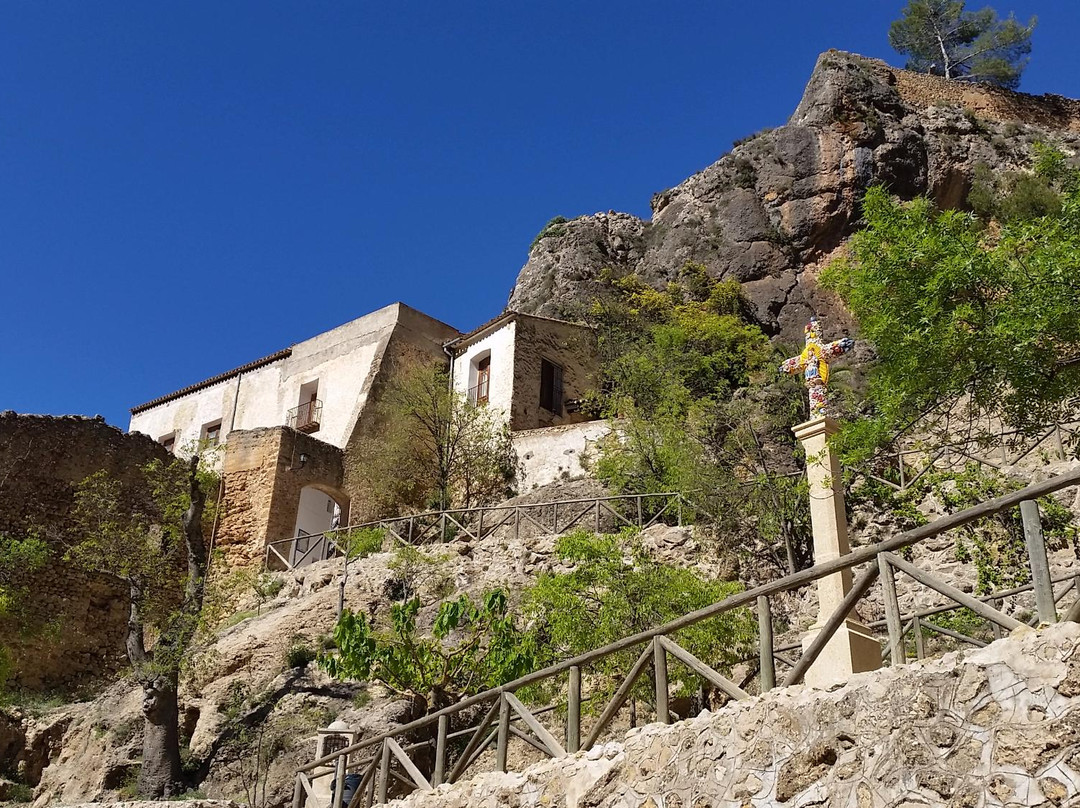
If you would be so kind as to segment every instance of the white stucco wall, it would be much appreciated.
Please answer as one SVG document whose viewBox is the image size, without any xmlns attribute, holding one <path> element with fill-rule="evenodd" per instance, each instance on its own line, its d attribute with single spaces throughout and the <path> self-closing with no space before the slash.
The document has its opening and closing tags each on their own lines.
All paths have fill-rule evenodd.
<svg viewBox="0 0 1080 808">
<path fill-rule="evenodd" d="M 476 385 L 476 371 L 473 360 L 489 351 L 491 356 L 490 377 L 489 407 L 499 412 L 508 420 L 513 396 L 514 354 L 516 323 L 511 320 L 496 330 L 468 346 L 464 353 L 454 360 L 454 389 L 463 395 L 467 395 L 469 389 Z"/>
<path fill-rule="evenodd" d="M 606 419 L 572 424 L 513 432 L 512 440 L 520 464 L 524 472 L 524 479 L 519 481 L 519 490 L 523 492 L 558 480 L 585 476 L 589 473 L 582 463 L 583 457 L 597 441 L 611 431 L 611 424 Z"/>
<path fill-rule="evenodd" d="M 319 534 L 331 529 L 334 512 L 337 506 L 332 497 L 315 487 L 307 486 L 301 492 L 296 522 L 293 532 L 294 537 L 301 530 L 310 535 Z"/>
<path fill-rule="evenodd" d="M 129 431 L 144 433 L 157 440 L 171 433 L 176 435 L 176 448 L 181 449 L 199 439 L 204 424 L 218 420 L 222 422 L 222 439 L 226 441 L 229 428 L 240 430 L 285 425 L 288 411 L 300 404 L 300 387 L 318 378 L 318 398 L 322 403 L 320 429 L 312 434 L 320 440 L 343 448 L 366 398 L 365 383 L 372 372 L 380 344 L 388 338 L 398 318 L 400 304 L 393 304 L 293 346 L 291 355 L 241 375 L 179 397 L 133 415 Z M 235 424 L 232 417 L 234 399 L 236 403 Z"/>
</svg>

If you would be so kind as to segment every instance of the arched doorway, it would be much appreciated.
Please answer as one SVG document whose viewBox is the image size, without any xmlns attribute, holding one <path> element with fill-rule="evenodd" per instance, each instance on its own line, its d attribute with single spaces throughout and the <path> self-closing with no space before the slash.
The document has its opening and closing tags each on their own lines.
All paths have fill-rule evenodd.
<svg viewBox="0 0 1080 808">
<path fill-rule="evenodd" d="M 325 533 L 346 525 L 348 513 L 348 498 L 321 485 L 308 485 L 303 487 L 300 493 L 293 532 L 294 537 L 291 562 L 293 566 L 301 566 L 326 558 L 328 554 L 329 543 L 325 537 Z"/>
</svg>

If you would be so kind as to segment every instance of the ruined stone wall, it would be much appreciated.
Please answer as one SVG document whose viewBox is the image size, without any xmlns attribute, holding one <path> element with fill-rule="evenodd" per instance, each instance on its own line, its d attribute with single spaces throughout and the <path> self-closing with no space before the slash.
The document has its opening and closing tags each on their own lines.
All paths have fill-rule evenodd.
<svg viewBox="0 0 1080 808">
<path fill-rule="evenodd" d="M 121 432 L 98 418 L 21 415 L 9 411 L 0 414 L 0 534 L 18 538 L 33 532 L 51 544 L 55 556 L 47 568 L 27 582 L 32 596 L 26 605 L 27 623 L 36 629 L 27 635 L 12 623 L 0 626 L 0 642 L 11 651 L 15 663 L 14 686 L 30 689 L 77 688 L 118 670 L 124 663 L 123 639 L 127 614 L 127 595 L 103 577 L 87 574 L 61 562 L 64 546 L 62 535 L 78 484 L 89 475 L 103 469 L 126 485 L 135 482 L 142 466 L 154 459 L 167 460 L 171 457 L 163 447 L 145 436 Z"/>
<path fill-rule="evenodd" d="M 907 71 L 890 66 L 879 60 L 863 59 L 872 68 L 887 75 L 886 81 L 894 86 L 903 101 L 918 110 L 936 106 L 955 106 L 968 109 L 983 119 L 1000 122 L 1015 122 L 1054 130 L 1080 132 L 1080 100 L 1068 98 L 1054 94 L 1030 95 L 990 85 L 948 80 L 941 77 Z"/>
<path fill-rule="evenodd" d="M 540 763 L 520 773 L 484 773 L 462 783 L 412 795 L 392 805 L 431 808 L 484 808 L 488 806 L 610 808 L 670 806 L 724 808 L 802 806 L 834 808 L 1042 806 L 1046 808 L 1080 805 L 1080 625 L 1066 622 L 1037 632 L 1028 629 L 966 655 L 952 653 L 933 661 L 857 675 L 846 685 L 827 693 L 801 686 L 776 690 L 669 727 L 653 724 L 630 731 L 625 737 L 580 754 Z"/>
<path fill-rule="evenodd" d="M 314 486 L 332 496 L 341 508 L 341 524 L 348 524 L 350 499 L 343 491 L 342 450 L 286 426 L 232 432 L 225 448 L 222 517 L 215 536 L 215 547 L 221 551 L 229 565 L 259 565 L 264 561 L 267 542 L 292 537 L 302 489 L 306 486 Z"/>
<path fill-rule="evenodd" d="M 598 366 L 594 332 L 588 328 L 543 318 L 522 315 L 517 318 L 514 351 L 514 377 L 510 424 L 513 431 L 575 423 L 588 419 L 580 413 L 568 413 L 565 408 L 565 401 L 579 398 L 596 385 Z M 563 412 L 552 413 L 540 406 L 541 359 L 545 359 L 563 368 Z"/>
</svg>

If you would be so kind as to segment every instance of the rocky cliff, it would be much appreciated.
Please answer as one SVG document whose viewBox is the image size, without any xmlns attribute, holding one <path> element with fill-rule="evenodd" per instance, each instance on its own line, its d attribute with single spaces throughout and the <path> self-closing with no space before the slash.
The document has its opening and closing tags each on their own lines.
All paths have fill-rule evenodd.
<svg viewBox="0 0 1080 808">
<path fill-rule="evenodd" d="M 625 213 L 598 213 L 549 228 L 534 245 L 511 293 L 508 307 L 530 313 L 573 318 L 597 292 L 599 271 L 635 272 L 656 286 L 666 283 L 688 260 L 704 264 L 715 278 L 736 278 L 753 304 L 759 322 L 770 333 L 797 341 L 809 313 L 833 317 L 841 327 L 849 321 L 838 302 L 815 285 L 817 270 L 858 226 L 860 199 L 868 186 L 881 182 L 904 199 L 927 194 L 944 207 L 963 206 L 978 163 L 1006 171 L 1029 166 L 1033 143 L 1043 140 L 1073 152 L 1080 144 L 1080 102 L 1056 96 L 1036 97 L 982 85 L 966 85 L 891 68 L 882 62 L 831 50 L 820 56 L 798 107 L 786 125 L 746 138 L 711 166 L 652 199 L 652 218 L 647 222 Z"/>
</svg>

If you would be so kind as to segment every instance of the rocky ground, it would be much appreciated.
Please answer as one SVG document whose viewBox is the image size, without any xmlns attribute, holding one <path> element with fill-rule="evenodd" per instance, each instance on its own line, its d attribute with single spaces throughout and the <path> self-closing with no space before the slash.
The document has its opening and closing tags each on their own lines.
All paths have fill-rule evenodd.
<svg viewBox="0 0 1080 808">
<path fill-rule="evenodd" d="M 977 652 L 952 653 L 936 660 L 856 675 L 847 685 L 825 692 L 798 685 L 735 703 L 672 726 L 650 724 L 584 753 L 542 762 L 520 772 L 480 774 L 459 784 L 411 796 L 391 804 L 406 808 L 495 808 L 499 807 L 652 808 L 660 806 L 727 808 L 790 806 L 885 808 L 895 806 L 943 806 L 970 808 L 998 806 L 1068 807 L 1080 803 L 1080 625 L 1068 622 L 1037 631 L 1024 629 Z"/>
<path fill-rule="evenodd" d="M 186 733 L 190 739 L 188 761 L 202 795 L 270 806 L 283 805 L 291 798 L 295 768 L 314 756 L 316 730 L 339 718 L 365 734 L 377 734 L 409 718 L 406 706 L 378 688 L 332 681 L 312 664 L 290 666 L 290 649 L 317 650 L 335 622 L 342 562 L 329 560 L 283 575 L 281 592 L 254 615 L 243 607 L 213 640 L 192 655 L 181 699 Z M 141 742 L 140 693 L 129 681 L 120 680 L 94 700 L 36 714 L 28 709 L 0 714 L 0 756 L 17 761 L 13 769 L 24 782 L 33 783 L 35 805 L 97 801 L 128 793 L 137 768 Z M 349 606 L 378 614 L 388 608 L 389 596 L 405 584 L 421 594 L 426 604 L 460 591 L 475 593 L 497 585 L 517 593 L 543 571 L 556 568 L 553 536 L 523 536 L 517 541 L 498 534 L 480 541 L 460 540 L 427 549 L 430 559 L 403 564 L 394 552 L 380 552 L 353 564 L 344 589 Z M 644 532 L 644 542 L 660 559 L 693 566 L 710 578 L 731 566 L 715 554 L 711 540 L 694 529 L 657 525 Z M 915 550 L 915 563 L 968 592 L 973 588 L 973 570 L 955 559 L 953 539 L 945 537 L 924 542 Z M 797 642 L 817 613 L 812 587 L 778 604 L 778 644 Z M 266 763 L 256 770 L 252 757 L 235 754 L 235 729 L 240 724 L 260 730 Z M 936 593 L 901 580 L 900 597 L 904 609 L 942 603 Z M 885 516 L 861 523 L 855 542 L 865 542 L 896 532 Z M 1054 574 L 1078 570 L 1074 552 L 1062 549 L 1052 555 Z M 878 595 L 871 593 L 859 610 L 866 622 L 882 617 Z M 1023 616 L 1032 609 L 1030 595 L 1007 600 L 1005 610 Z M 516 768 L 538 761 L 538 755 L 525 748 L 514 753 Z M 557 496 L 584 494 L 583 483 L 573 483 Z M 1063 496 L 1080 513 L 1076 490 Z M 930 500 L 923 505 L 931 514 L 936 506 Z M 629 729 L 625 716 L 616 731 Z"/>
</svg>

